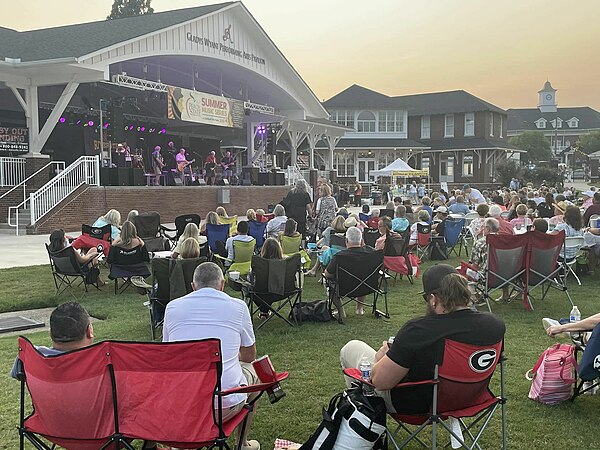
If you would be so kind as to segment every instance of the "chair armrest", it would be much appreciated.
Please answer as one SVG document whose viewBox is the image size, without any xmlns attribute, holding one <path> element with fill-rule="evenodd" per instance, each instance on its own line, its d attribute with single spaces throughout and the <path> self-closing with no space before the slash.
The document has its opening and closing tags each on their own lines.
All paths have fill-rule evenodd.
<svg viewBox="0 0 600 450">
<path fill-rule="evenodd" d="M 347 376 L 361 383 L 369 385 L 375 387 L 372 383 L 362 380 L 360 370 L 356 368 L 348 368 L 343 370 L 343 373 Z M 422 385 L 431 385 L 440 383 L 436 380 L 422 380 L 424 381 L 404 382 L 398 383 L 393 389 L 410 387 Z"/>
<path fill-rule="evenodd" d="M 233 388 L 223 391 L 218 394 L 221 396 L 226 396 L 231 394 L 242 393 L 262 392 L 274 386 L 280 382 L 288 378 L 289 374 L 288 372 L 282 372 L 277 374 L 277 379 L 271 382 L 261 383 Z"/>
</svg>

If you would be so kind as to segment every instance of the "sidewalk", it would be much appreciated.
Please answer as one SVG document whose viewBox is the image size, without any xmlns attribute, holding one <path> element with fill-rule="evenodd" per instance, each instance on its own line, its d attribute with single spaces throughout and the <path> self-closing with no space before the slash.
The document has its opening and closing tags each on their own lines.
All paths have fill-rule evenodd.
<svg viewBox="0 0 600 450">
<path fill-rule="evenodd" d="M 2 234 L 0 237 L 0 269 L 15 267 L 22 267 L 36 265 L 49 264 L 48 256 L 44 244 L 49 242 L 49 235 L 25 235 L 21 236 Z"/>
</svg>

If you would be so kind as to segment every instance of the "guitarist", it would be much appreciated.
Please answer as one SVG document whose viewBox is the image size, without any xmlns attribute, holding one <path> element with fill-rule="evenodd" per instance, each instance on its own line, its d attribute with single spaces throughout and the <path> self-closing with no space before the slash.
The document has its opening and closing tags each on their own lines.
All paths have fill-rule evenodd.
<svg viewBox="0 0 600 450">
<path fill-rule="evenodd" d="M 233 157 L 231 156 L 231 152 L 227 151 L 225 155 L 221 160 L 221 165 L 223 169 L 223 179 L 226 179 L 230 181 L 230 178 L 233 174 L 233 167 L 235 167 L 235 161 Z"/>
<path fill-rule="evenodd" d="M 205 160 L 204 166 L 205 172 L 205 180 L 207 185 L 214 185 L 216 176 L 215 169 L 217 162 L 215 154 L 215 151 L 211 151 Z"/>
<path fill-rule="evenodd" d="M 177 165 L 177 169 L 180 174 L 182 178 L 183 184 L 187 184 L 185 182 L 185 171 L 186 167 L 187 167 L 194 162 L 194 160 L 190 161 L 187 160 L 186 156 L 186 152 L 185 148 L 182 147 L 175 157 Z"/>
</svg>

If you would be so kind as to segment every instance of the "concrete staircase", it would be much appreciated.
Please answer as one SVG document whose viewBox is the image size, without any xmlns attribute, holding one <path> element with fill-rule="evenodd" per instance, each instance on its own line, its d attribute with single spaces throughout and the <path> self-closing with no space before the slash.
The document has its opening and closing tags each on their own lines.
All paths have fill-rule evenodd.
<svg viewBox="0 0 600 450">
<path fill-rule="evenodd" d="M 31 214 L 29 209 L 25 209 L 21 208 L 19 211 L 19 226 L 18 235 L 25 235 L 27 226 L 31 223 Z M 0 235 L 15 235 L 15 228 L 8 225 L 9 224 L 5 222 L 0 224 Z"/>
</svg>

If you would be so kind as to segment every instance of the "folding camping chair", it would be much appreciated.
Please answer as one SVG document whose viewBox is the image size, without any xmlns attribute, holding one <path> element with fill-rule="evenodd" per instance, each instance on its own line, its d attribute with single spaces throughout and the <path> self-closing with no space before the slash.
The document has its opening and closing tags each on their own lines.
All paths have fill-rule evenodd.
<svg viewBox="0 0 600 450">
<path fill-rule="evenodd" d="M 115 294 L 121 294 L 132 285 L 131 281 L 131 277 L 139 277 L 146 278 L 151 275 L 147 265 L 150 259 L 145 246 L 136 248 L 129 250 L 116 246 L 112 246 L 106 262 L 110 265 L 109 279 L 114 280 Z M 122 279 L 122 283 L 119 287 L 119 279 Z"/>
<path fill-rule="evenodd" d="M 239 216 L 235 215 L 231 217 L 219 217 L 219 224 L 223 224 L 228 225 L 230 226 L 229 231 L 229 236 L 232 236 L 237 233 L 237 229 L 238 217 Z"/>
<path fill-rule="evenodd" d="M 256 248 L 255 246 L 256 251 L 260 251 L 264 243 L 265 239 L 265 233 L 266 227 L 268 222 L 252 221 L 248 221 L 249 229 L 248 235 L 254 237 L 256 242 Z"/>
<path fill-rule="evenodd" d="M 51 252 L 47 243 L 45 245 L 49 258 L 56 289 L 56 297 L 68 289 L 72 290 L 72 288 L 83 284 L 86 293 L 88 291 L 87 286 L 91 284 L 98 289 L 97 278 L 95 284 L 88 282 L 88 271 L 78 263 L 74 252 L 77 250 L 70 246 L 66 247 L 58 252 Z M 80 282 L 76 285 L 73 284 L 80 278 Z M 70 291 L 73 296 L 75 295 Z"/>
<path fill-rule="evenodd" d="M 158 442 L 177 448 L 209 448 L 230 449 L 227 439 L 239 424 L 245 430 L 248 415 L 264 391 L 287 378 L 288 372 L 275 374 L 275 381 L 223 390 L 221 383 L 223 364 L 220 341 L 216 339 L 165 343 L 147 343 L 106 341 L 66 353 L 45 357 L 24 337 L 18 339 L 20 366 L 19 379 L 21 383 L 19 428 L 20 450 L 25 449 L 25 439 L 39 450 L 51 450 L 56 445 L 73 450 L 108 449 L 121 448 L 133 450 L 132 439 Z M 235 393 L 260 393 L 229 421 L 223 422 L 222 398 Z M 26 410 L 31 411 L 31 405 L 25 406 L 26 390 L 30 393 L 33 412 L 26 417 Z M 240 440 L 238 450 L 244 443 Z"/>
<path fill-rule="evenodd" d="M 399 411 L 389 415 L 399 424 L 395 431 L 386 428 L 386 433 L 396 449 L 404 448 L 413 439 L 426 448 L 437 449 L 440 429 L 446 430 L 462 449 L 482 449 L 479 441 L 489 424 L 495 412 L 500 408 L 501 412 L 502 449 L 507 449 L 506 414 L 506 399 L 505 395 L 503 342 L 485 346 L 476 346 L 445 339 L 442 360 L 436 364 L 433 371 L 433 378 L 429 380 L 409 382 L 400 382 L 393 390 L 422 392 L 429 385 L 432 399 L 430 412 L 422 414 L 416 414 L 409 409 L 413 405 L 407 405 L 407 412 Z M 500 396 L 495 396 L 489 388 L 490 381 L 498 365 L 500 366 Z M 418 436 L 431 424 L 431 446 L 426 445 Z M 364 384 L 358 369 L 344 369 L 344 374 Z M 459 430 L 444 422 L 449 419 L 458 421 Z M 408 432 L 408 437 L 401 442 L 398 435 L 402 431 Z M 417 426 L 413 431 L 408 425 Z"/>
<path fill-rule="evenodd" d="M 573 251 L 576 255 L 580 250 L 585 244 L 584 236 L 574 236 L 572 237 L 565 237 L 564 242 L 564 254 L 566 255 L 567 250 Z M 579 286 L 581 286 L 581 281 L 574 270 L 573 271 L 573 266 L 575 266 L 577 261 L 577 257 L 575 256 L 574 258 L 567 260 L 566 259 L 562 262 L 565 269 L 565 279 L 570 272 L 575 278 Z"/>
<path fill-rule="evenodd" d="M 301 301 L 302 290 L 301 281 L 301 258 L 298 253 L 282 260 L 274 259 L 266 259 L 259 256 L 253 256 L 251 264 L 253 281 L 242 285 L 242 294 L 249 307 L 252 316 L 256 315 L 261 309 L 269 311 L 269 315 L 256 329 L 260 329 L 272 318 L 277 316 L 291 326 L 295 324 L 290 321 L 280 312 L 287 304 L 292 309 L 295 304 Z M 274 307 L 274 303 L 280 303 Z"/>
<path fill-rule="evenodd" d="M 431 224 L 424 225 L 426 224 L 417 223 L 417 241 L 416 246 L 417 256 L 423 260 L 428 254 L 430 250 L 431 238 Z"/>
<path fill-rule="evenodd" d="M 234 255 L 233 259 L 226 258 L 216 253 L 214 255 L 217 259 L 223 263 L 226 270 L 226 272 L 239 271 L 241 276 L 245 276 L 249 273 L 251 266 L 251 259 L 255 252 L 255 240 L 253 239 L 250 241 L 233 240 L 233 247 Z"/>
<path fill-rule="evenodd" d="M 479 280 L 479 283 L 476 288 L 480 291 L 487 304 L 489 311 L 491 311 L 490 294 L 493 292 L 506 287 L 511 289 L 511 295 L 515 290 L 524 293 L 523 282 L 526 271 L 526 266 L 528 246 L 529 239 L 528 234 L 516 235 L 505 235 L 487 234 L 488 253 L 487 266 Z"/>
<path fill-rule="evenodd" d="M 359 212 L 359 220 L 360 220 L 366 224 L 367 221 L 369 220 L 370 216 L 369 214 L 364 214 L 366 213 Z"/>
<path fill-rule="evenodd" d="M 578 364 L 577 372 L 578 380 L 575 385 L 571 400 L 573 401 L 580 395 L 597 390 L 600 386 L 600 324 L 595 326 L 587 342 L 582 346 L 576 345 L 575 355 L 576 359 L 581 354 Z"/>
<path fill-rule="evenodd" d="M 453 218 L 447 218 L 444 225 L 444 234 L 449 256 L 453 251 L 457 256 L 461 257 L 462 248 L 464 247 L 467 258 L 468 256 L 468 249 L 465 235 L 464 234 L 465 222 L 464 218 L 457 219 Z M 456 247 L 458 247 L 458 251 L 457 253 Z"/>
<path fill-rule="evenodd" d="M 148 251 L 151 252 L 168 251 L 171 247 L 168 239 L 162 235 L 163 228 L 161 225 L 160 213 L 156 212 L 146 212 L 135 216 L 133 222 L 136 227 L 137 234 L 144 242 Z"/>
<path fill-rule="evenodd" d="M 389 236 L 386 238 L 384 250 L 384 266 L 386 274 L 390 275 L 390 271 L 394 273 L 394 281 L 396 281 L 396 276 L 401 276 L 406 275 L 410 283 L 413 284 L 413 275 L 418 274 L 418 265 L 420 261 L 417 257 L 409 252 L 410 231 L 406 230 L 401 236 L 396 238 Z"/>
<path fill-rule="evenodd" d="M 557 262 L 559 254 L 564 245 L 565 237 L 565 232 L 562 231 L 557 234 L 550 234 L 534 232 L 527 233 L 529 240 L 529 253 L 526 276 L 526 287 L 525 306 L 529 309 L 533 309 L 532 300 L 533 298 L 532 291 L 539 287 L 541 290 L 541 300 L 544 300 L 550 287 L 564 292 L 572 307 L 573 303 L 567 288 L 566 279 L 566 273 L 563 265 Z"/>
<path fill-rule="evenodd" d="M 151 336 L 152 340 L 156 340 L 156 330 L 163 325 L 165 309 L 167 305 L 171 300 L 184 296 L 192 291 L 193 274 L 197 266 L 207 261 L 207 257 L 198 257 L 200 258 L 182 259 L 160 258 L 154 258 L 151 263 L 152 283 L 153 288 L 148 294 L 148 302 L 144 303 L 148 307 L 150 316 Z"/>
<path fill-rule="evenodd" d="M 207 239 L 210 251 L 214 254 L 218 254 L 218 250 L 216 244 L 218 240 L 226 244 L 229 235 L 230 224 L 206 224 L 206 231 Z"/>
<path fill-rule="evenodd" d="M 476 236 L 474 236 L 473 231 L 471 227 L 471 222 L 475 219 L 479 218 L 480 217 L 478 213 L 474 211 L 470 212 L 465 215 L 465 231 L 466 239 L 467 239 L 471 238 L 472 240 L 476 239 Z"/>
<path fill-rule="evenodd" d="M 384 272 L 384 251 L 374 251 L 369 253 L 354 253 L 350 252 L 344 253 L 343 258 L 338 258 L 335 279 L 327 278 L 326 282 L 329 294 L 328 298 L 329 310 L 333 313 L 334 305 L 338 312 L 338 322 L 342 323 L 341 308 L 352 301 L 356 301 L 364 306 L 371 307 L 375 317 L 383 317 L 390 319 L 387 297 L 387 277 Z M 365 296 L 373 294 L 373 299 L 372 303 L 359 302 L 356 298 Z M 385 311 L 379 310 L 377 304 L 380 296 L 384 298 Z M 344 303 L 343 298 L 349 299 Z"/>
<path fill-rule="evenodd" d="M 99 252 L 102 251 L 105 257 L 107 256 L 112 242 L 112 229 L 110 223 L 102 227 L 94 227 L 83 223 L 81 235 L 72 242 L 72 246 L 77 250 L 87 250 L 91 248 L 97 248 Z"/>
<path fill-rule="evenodd" d="M 329 238 L 330 242 L 330 247 L 336 247 L 340 249 L 344 249 L 346 248 L 346 244 L 345 235 L 337 233 L 331 233 Z"/>
<path fill-rule="evenodd" d="M 395 211 L 392 209 L 380 209 L 380 213 L 379 217 L 383 217 L 386 216 L 391 219 L 394 219 L 394 215 Z"/>
<path fill-rule="evenodd" d="M 284 256 L 290 256 L 294 254 L 300 254 L 301 258 L 302 265 L 304 269 L 309 269 L 312 264 L 310 257 L 305 249 L 301 248 L 302 242 L 302 236 L 300 235 L 292 237 L 288 236 L 280 235 L 280 242 Z"/>
<path fill-rule="evenodd" d="M 376 240 L 381 236 L 378 230 L 376 229 L 371 229 L 366 227 L 363 231 L 363 240 L 365 244 L 373 248 L 375 247 Z"/>
<path fill-rule="evenodd" d="M 165 235 L 171 242 L 172 248 L 176 245 L 179 239 L 188 223 L 194 223 L 200 228 L 201 218 L 198 214 L 191 213 L 189 214 L 180 215 L 175 218 L 175 229 L 167 228 L 163 226 L 161 227 Z M 169 235 L 169 233 L 174 233 L 173 235 Z"/>
</svg>

